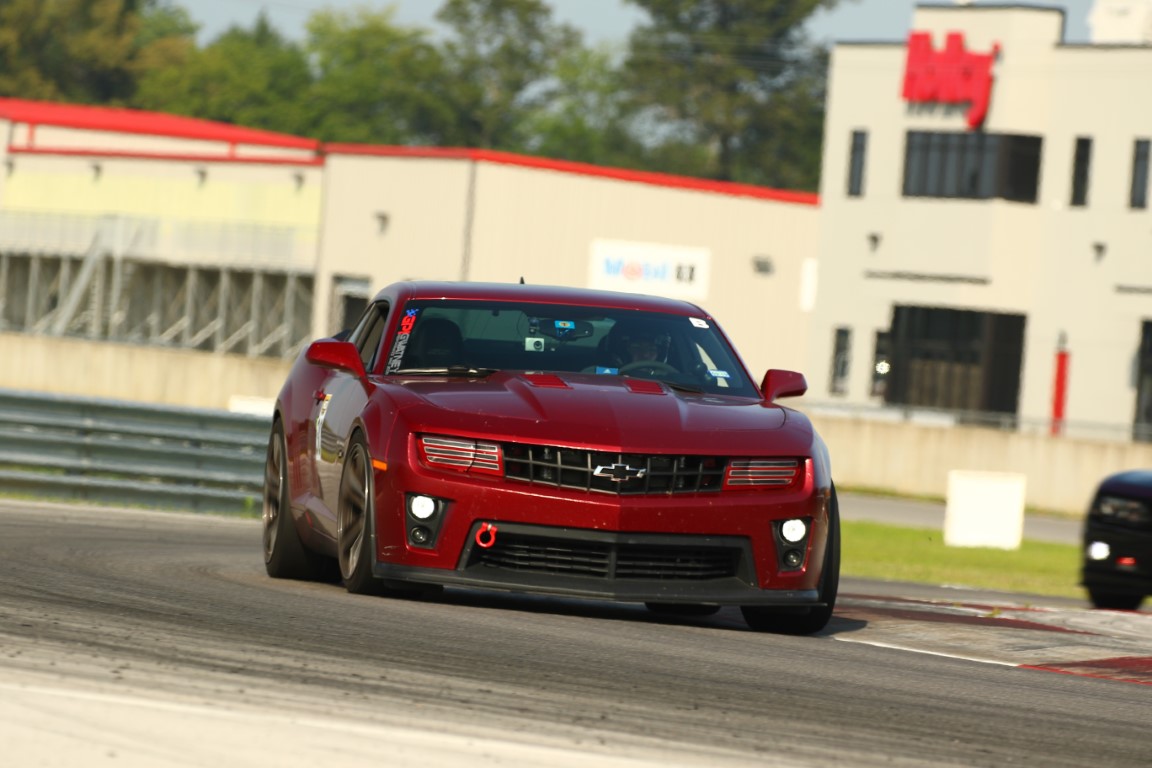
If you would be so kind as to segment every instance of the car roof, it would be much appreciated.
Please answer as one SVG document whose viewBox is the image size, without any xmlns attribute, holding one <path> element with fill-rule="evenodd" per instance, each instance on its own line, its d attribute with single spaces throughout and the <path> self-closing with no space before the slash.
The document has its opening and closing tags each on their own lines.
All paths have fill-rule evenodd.
<svg viewBox="0 0 1152 768">
<path fill-rule="evenodd" d="M 391 296 L 401 301 L 417 299 L 446 299 L 516 301 L 563 304 L 593 307 L 624 308 L 693 316 L 708 316 L 700 307 L 690 302 L 651 295 L 561 286 L 523 283 L 463 282 L 414 280 L 395 283 L 385 288 L 378 294 L 378 298 Z"/>
</svg>

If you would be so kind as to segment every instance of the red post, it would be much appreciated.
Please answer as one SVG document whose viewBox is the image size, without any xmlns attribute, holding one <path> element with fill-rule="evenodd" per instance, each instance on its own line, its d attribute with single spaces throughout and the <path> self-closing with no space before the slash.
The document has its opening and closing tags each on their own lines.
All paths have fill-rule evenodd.
<svg viewBox="0 0 1152 768">
<path fill-rule="evenodd" d="M 1063 433 L 1067 392 L 1067 381 L 1069 361 L 1069 353 L 1061 343 L 1056 351 L 1056 360 L 1052 408 L 1052 417 L 1050 431 L 1050 436 L 1058 436 Z"/>
</svg>

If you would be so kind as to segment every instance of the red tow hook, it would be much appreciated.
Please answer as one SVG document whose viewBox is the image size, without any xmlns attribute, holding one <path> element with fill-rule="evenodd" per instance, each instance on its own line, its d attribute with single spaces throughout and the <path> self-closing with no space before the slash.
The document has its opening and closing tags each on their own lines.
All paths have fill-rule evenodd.
<svg viewBox="0 0 1152 768">
<path fill-rule="evenodd" d="M 478 546 L 482 548 L 489 548 L 493 546 L 496 540 L 497 526 L 486 522 L 482 524 L 475 537 L 475 541 Z"/>
</svg>

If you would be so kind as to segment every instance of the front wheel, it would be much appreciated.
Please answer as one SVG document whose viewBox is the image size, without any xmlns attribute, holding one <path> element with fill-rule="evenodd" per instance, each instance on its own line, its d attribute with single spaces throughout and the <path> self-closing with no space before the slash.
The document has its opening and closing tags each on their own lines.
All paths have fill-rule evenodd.
<svg viewBox="0 0 1152 768">
<path fill-rule="evenodd" d="M 337 518 L 337 550 L 340 573 L 347 591 L 357 594 L 381 594 L 384 590 L 384 584 L 373 576 L 374 552 L 374 494 L 368 448 L 362 436 L 356 432 L 348 450 L 339 487 Z"/>
<path fill-rule="evenodd" d="M 807 635 L 820 631 L 827 625 L 833 613 L 838 591 L 840 564 L 840 524 L 837 495 L 833 484 L 830 494 L 828 516 L 828 533 L 820 582 L 819 597 L 823 605 L 809 608 L 774 608 L 758 606 L 745 606 L 740 609 L 746 622 L 753 630 L 793 635 Z"/>
<path fill-rule="evenodd" d="M 1098 609 L 1125 610 L 1135 610 L 1139 608 L 1143 601 L 1145 595 L 1129 593 L 1116 593 L 1098 590 L 1089 588 L 1088 592 L 1090 600 L 1093 606 Z"/>
</svg>

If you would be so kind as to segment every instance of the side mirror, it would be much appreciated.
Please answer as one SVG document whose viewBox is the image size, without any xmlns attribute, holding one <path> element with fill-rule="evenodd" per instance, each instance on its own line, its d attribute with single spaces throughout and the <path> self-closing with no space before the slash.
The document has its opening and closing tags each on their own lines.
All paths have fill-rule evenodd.
<svg viewBox="0 0 1152 768">
<path fill-rule="evenodd" d="M 772 402 L 779 398 L 801 396 L 807 392 L 807 383 L 803 374 L 791 370 L 775 369 L 769 369 L 764 377 L 761 386 L 761 391 L 766 402 Z"/>
<path fill-rule="evenodd" d="M 330 339 L 324 339 L 313 342 L 306 350 L 306 359 L 311 363 L 320 367 L 344 371 L 363 379 L 366 375 L 359 353 L 355 345 L 350 342 Z"/>
</svg>

